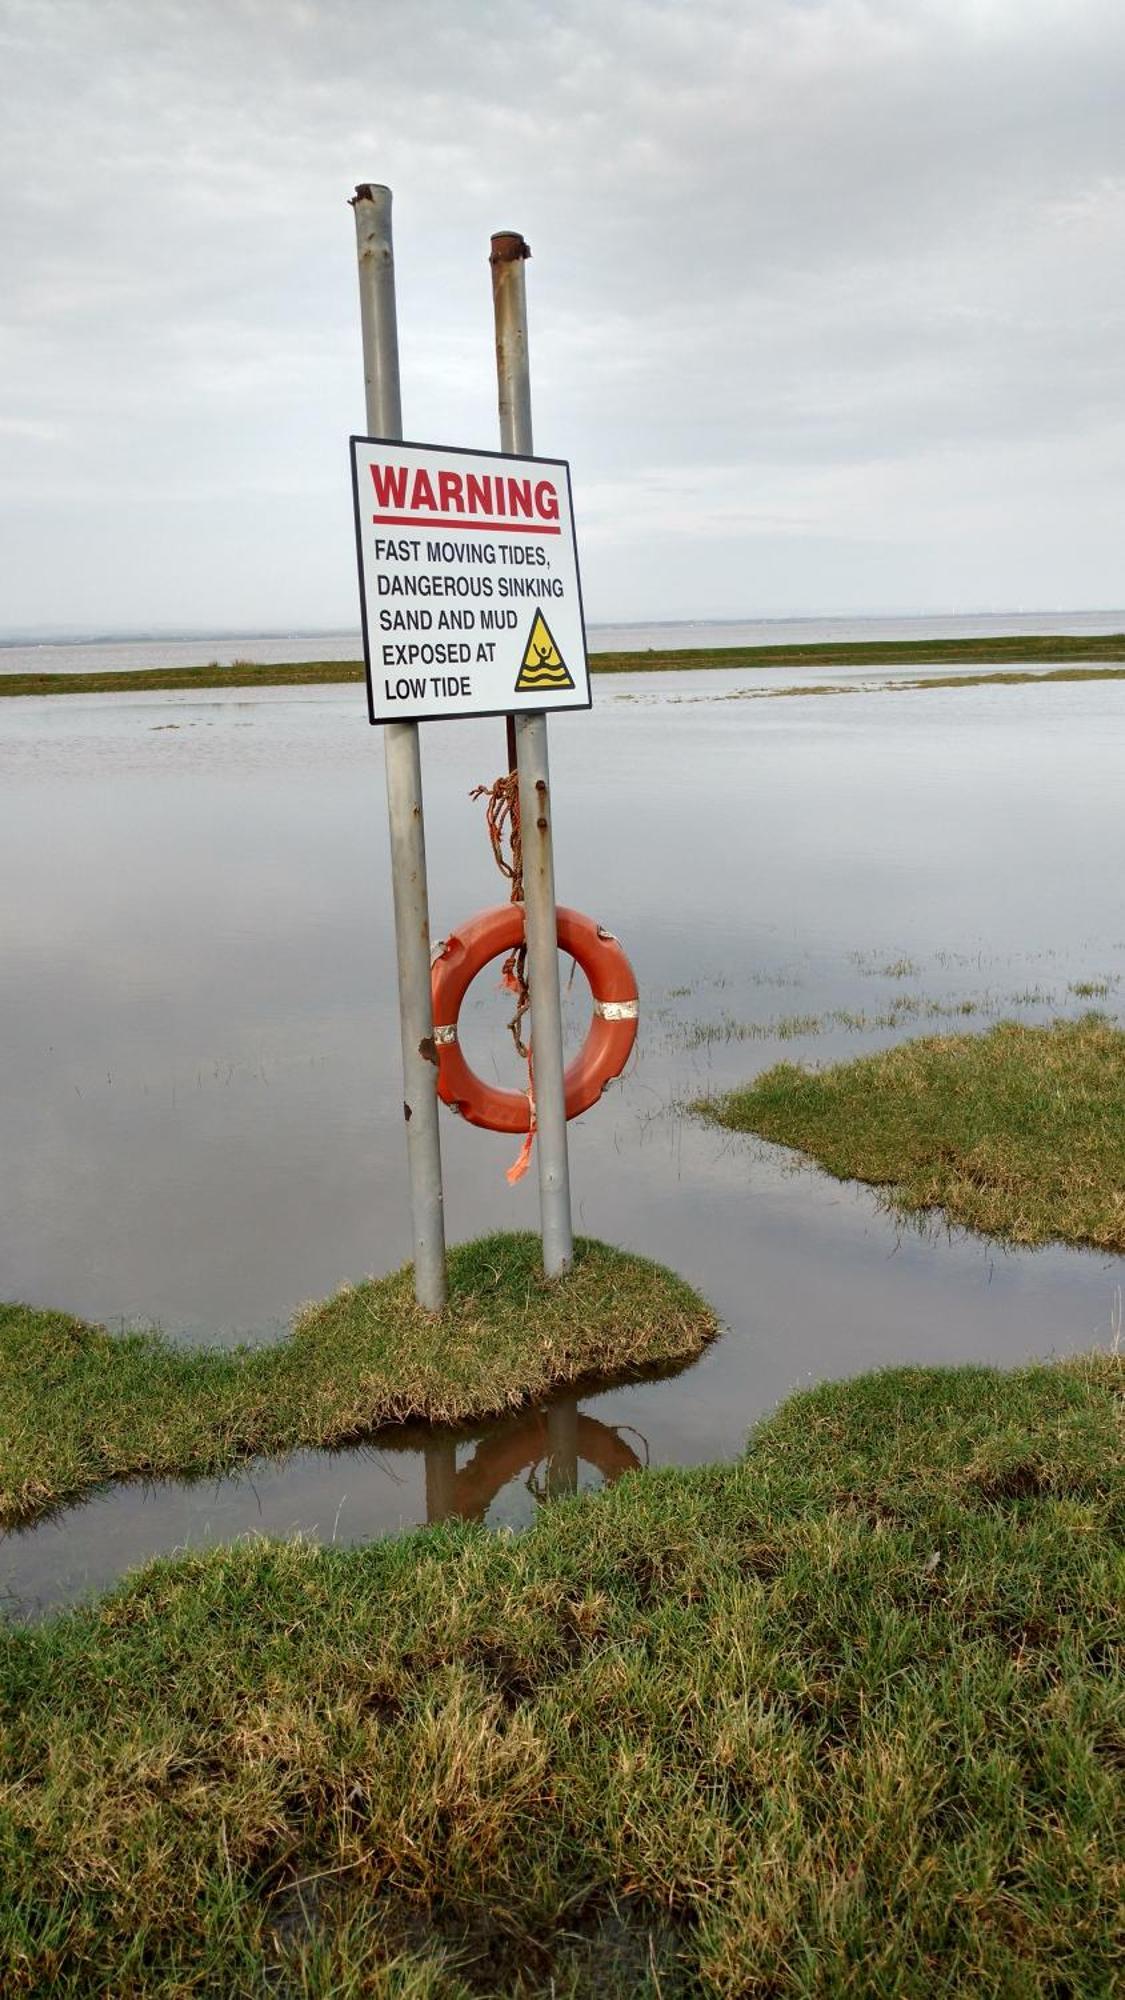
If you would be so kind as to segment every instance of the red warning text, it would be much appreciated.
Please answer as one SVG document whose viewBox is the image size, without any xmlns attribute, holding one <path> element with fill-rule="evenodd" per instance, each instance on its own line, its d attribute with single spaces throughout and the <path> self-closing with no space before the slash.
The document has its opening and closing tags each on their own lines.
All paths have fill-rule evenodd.
<svg viewBox="0 0 1125 2000">
<path fill-rule="evenodd" d="M 372 517 L 376 525 L 415 525 L 440 521 L 443 527 L 481 532 L 558 535 L 560 507 L 557 488 L 550 479 L 521 478 L 513 475 L 461 473 L 443 468 L 433 478 L 425 468 L 395 464 L 370 463 L 370 468 L 378 511 Z"/>
</svg>

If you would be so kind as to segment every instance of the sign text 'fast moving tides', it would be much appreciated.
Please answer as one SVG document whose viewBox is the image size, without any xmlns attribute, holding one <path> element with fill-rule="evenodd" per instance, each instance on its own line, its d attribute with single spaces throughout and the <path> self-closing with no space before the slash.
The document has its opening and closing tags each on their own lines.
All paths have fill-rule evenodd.
<svg viewBox="0 0 1125 2000">
<path fill-rule="evenodd" d="M 369 710 L 372 722 L 589 707 L 590 693 L 568 469 L 566 462 L 354 438 L 351 445 Z"/>
</svg>

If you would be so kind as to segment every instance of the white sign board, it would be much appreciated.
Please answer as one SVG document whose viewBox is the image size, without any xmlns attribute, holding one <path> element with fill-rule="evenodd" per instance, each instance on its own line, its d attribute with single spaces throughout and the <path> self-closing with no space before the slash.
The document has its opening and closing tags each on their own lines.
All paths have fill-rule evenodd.
<svg viewBox="0 0 1125 2000">
<path fill-rule="evenodd" d="M 352 469 L 369 712 L 372 723 L 589 707 L 591 702 L 568 466 L 562 461 L 352 437 Z"/>
</svg>

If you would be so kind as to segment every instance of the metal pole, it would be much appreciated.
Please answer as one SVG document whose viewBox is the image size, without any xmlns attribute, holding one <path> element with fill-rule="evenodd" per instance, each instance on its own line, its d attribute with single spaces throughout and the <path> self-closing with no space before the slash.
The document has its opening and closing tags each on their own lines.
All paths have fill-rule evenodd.
<svg viewBox="0 0 1125 2000">
<path fill-rule="evenodd" d="M 522 712 L 515 717 L 525 901 L 525 929 L 531 1009 L 543 1263 L 547 1277 L 562 1275 L 573 1265 L 573 1245 L 565 1107 L 561 1010 L 546 716 Z M 491 253 L 501 446 L 510 453 L 530 455 L 533 449 L 524 264 L 531 252 L 521 234 L 506 232 L 491 237 Z"/>
<path fill-rule="evenodd" d="M 430 974 L 430 941 L 419 732 L 416 722 L 383 725 L 397 957 L 406 1128 L 414 1246 L 414 1278 L 416 1302 L 429 1311 L 441 1310 L 447 1296 L 442 1178 Z M 402 434 L 390 189 L 380 185 L 357 185 L 353 202 L 356 226 L 368 431 L 372 436 L 399 440 Z"/>
</svg>

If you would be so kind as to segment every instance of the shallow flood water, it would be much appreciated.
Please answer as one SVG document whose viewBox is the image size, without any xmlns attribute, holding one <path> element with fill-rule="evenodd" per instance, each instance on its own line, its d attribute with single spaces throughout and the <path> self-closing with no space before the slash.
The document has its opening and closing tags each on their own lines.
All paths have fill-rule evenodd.
<svg viewBox="0 0 1125 2000">
<path fill-rule="evenodd" d="M 548 1486 L 612 1476 L 630 1460 L 689 1463 L 737 1454 L 755 1420 L 800 1382 L 908 1360 L 1008 1362 L 1107 1342 L 1120 1315 L 1121 1261 L 1057 1248 L 1031 1253 L 897 1226 L 871 1191 L 838 1184 L 751 1140 L 729 1138 L 683 1115 L 683 1102 L 783 1059 L 829 1061 L 914 1033 L 1121 1007 L 1125 962 L 1118 823 L 1125 682 L 741 699 L 763 676 L 692 672 L 597 681 L 592 714 L 556 718 L 551 731 L 559 896 L 619 932 L 639 974 L 644 1018 L 627 1076 L 570 1133 L 576 1228 L 668 1262 L 709 1295 L 728 1329 L 699 1365 L 679 1377 L 582 1398 L 580 1437 L 573 1409 L 525 1419 L 526 1438 L 497 1427 L 423 1454 L 400 1437 L 355 1454 L 309 1454 L 214 1485 L 118 1489 L 0 1546 L 0 1597 L 29 1612 L 95 1588 L 149 1553 L 254 1528 L 358 1540 L 455 1507 L 509 1464 L 486 1517 L 517 1524 Z M 409 1248 L 381 744 L 354 688 L 12 701 L 0 716 L 0 1044 L 4 1137 L 0 1169 L 0 1295 L 197 1341 L 277 1337 L 300 1302 L 402 1262 Z M 506 895 L 469 790 L 501 769 L 501 723 L 429 725 L 423 733 L 434 935 Z M 503 1177 L 516 1145 L 445 1117 L 442 1121 L 449 1239 L 536 1225 L 535 1173 L 512 1191 Z M 518 1086 L 503 998 L 482 979 L 473 994 L 466 1038 L 477 1065 Z M 579 990 L 568 1003 L 575 1041 L 586 1019 Z M 486 1472 L 456 1484 L 486 1446 Z"/>
</svg>

